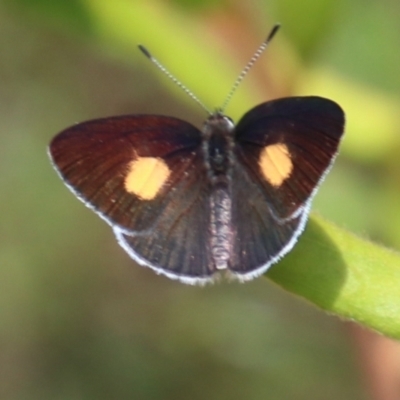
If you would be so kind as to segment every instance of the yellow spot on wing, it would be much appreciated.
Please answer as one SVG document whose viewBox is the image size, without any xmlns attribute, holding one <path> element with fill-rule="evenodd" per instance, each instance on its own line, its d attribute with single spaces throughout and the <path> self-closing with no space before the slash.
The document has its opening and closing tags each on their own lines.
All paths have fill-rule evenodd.
<svg viewBox="0 0 400 400">
<path fill-rule="evenodd" d="M 160 190 L 167 180 L 170 174 L 170 170 L 166 163 L 161 158 L 143 157 L 138 157 L 129 164 L 128 171 L 124 181 L 125 188 L 128 192 L 137 196 L 145 200 L 151 200 L 155 198 Z"/>
<path fill-rule="evenodd" d="M 271 145 L 265 147 L 260 154 L 259 161 L 259 165 L 262 173 L 264 177 L 271 185 L 279 187 L 290 175 L 293 169 L 293 164 L 291 158 L 290 153 L 286 145 L 282 143 L 279 143 Z"/>
</svg>

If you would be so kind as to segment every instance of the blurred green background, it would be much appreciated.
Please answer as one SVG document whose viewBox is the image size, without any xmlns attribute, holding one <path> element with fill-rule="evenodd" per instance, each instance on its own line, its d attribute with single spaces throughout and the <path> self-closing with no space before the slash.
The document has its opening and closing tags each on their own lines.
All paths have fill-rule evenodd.
<svg viewBox="0 0 400 400">
<path fill-rule="evenodd" d="M 340 103 L 347 113 L 347 130 L 338 161 L 315 199 L 313 210 L 353 231 L 394 248 L 400 248 L 400 95 L 400 2 L 393 0 L 307 0 L 300 2 L 293 0 L 144 1 L 124 0 L 0 0 L 0 208 L 2 216 L 0 232 L 0 399 L 267 399 L 370 399 L 345 324 L 275 286 L 264 277 L 247 284 L 220 284 L 204 288 L 189 287 L 155 275 L 152 271 L 135 265 L 119 247 L 108 226 L 72 196 L 52 169 L 46 154 L 47 143 L 58 132 L 76 122 L 104 116 L 132 113 L 152 113 L 176 116 L 200 126 L 206 114 L 142 56 L 135 46 L 142 42 L 211 109 L 221 105 L 237 75 L 277 20 L 283 26 L 267 51 L 243 83 L 226 111 L 236 120 L 251 107 L 270 98 L 297 94 L 326 96 Z"/>
</svg>

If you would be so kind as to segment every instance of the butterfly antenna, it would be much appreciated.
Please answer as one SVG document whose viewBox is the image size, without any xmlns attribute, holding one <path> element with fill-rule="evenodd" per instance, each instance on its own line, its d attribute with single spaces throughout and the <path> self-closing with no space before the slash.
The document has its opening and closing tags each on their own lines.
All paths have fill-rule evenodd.
<svg viewBox="0 0 400 400">
<path fill-rule="evenodd" d="M 211 112 L 197 97 L 185 86 L 166 69 L 144 46 L 140 45 L 138 45 L 139 48 L 146 57 L 152 62 L 164 73 L 179 87 L 187 94 L 196 102 L 210 115 L 212 114 Z"/>
<path fill-rule="evenodd" d="M 270 42 L 280 28 L 280 24 L 276 24 L 271 31 L 264 42 L 260 46 L 249 61 L 240 74 L 233 85 L 231 90 L 221 108 L 221 113 L 225 110 L 233 95 L 244 78 L 255 63 L 267 47 Z"/>
</svg>

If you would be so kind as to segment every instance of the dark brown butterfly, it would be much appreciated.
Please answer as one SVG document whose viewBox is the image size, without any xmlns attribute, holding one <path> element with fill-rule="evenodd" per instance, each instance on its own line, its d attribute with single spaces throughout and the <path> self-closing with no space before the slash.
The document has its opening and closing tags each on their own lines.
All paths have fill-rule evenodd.
<svg viewBox="0 0 400 400">
<path fill-rule="evenodd" d="M 119 243 L 135 261 L 171 278 L 190 284 L 204 284 L 222 273 L 242 281 L 249 280 L 260 275 L 292 249 L 306 223 L 313 195 L 333 163 L 344 128 L 344 112 L 335 102 L 319 97 L 288 97 L 263 103 L 248 111 L 236 125 L 220 111 L 210 114 L 201 130 L 180 119 L 156 115 L 133 115 L 112 117 L 80 123 L 63 131 L 54 138 L 49 147 L 50 156 L 59 175 L 76 196 L 111 225 Z M 277 25 L 263 44 L 264 48 L 277 30 Z M 147 57 L 153 57 L 142 47 Z M 254 63 L 260 50 L 249 64 Z"/>
</svg>

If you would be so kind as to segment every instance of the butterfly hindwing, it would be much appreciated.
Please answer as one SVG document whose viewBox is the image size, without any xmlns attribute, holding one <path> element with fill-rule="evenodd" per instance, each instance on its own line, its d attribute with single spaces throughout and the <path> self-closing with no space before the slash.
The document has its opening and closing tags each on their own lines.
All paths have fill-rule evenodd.
<svg viewBox="0 0 400 400">
<path fill-rule="evenodd" d="M 308 211 L 308 206 L 301 209 L 297 216 L 288 220 L 279 220 L 275 214 L 271 203 L 265 198 L 265 194 L 261 186 L 252 179 L 243 168 L 235 167 L 233 173 L 232 196 L 232 220 L 236 222 L 234 226 L 232 250 L 230 261 L 230 269 L 239 280 L 248 280 L 260 275 L 271 265 L 276 262 L 292 248 L 304 226 Z M 245 206 L 242 199 L 246 199 Z"/>
<path fill-rule="evenodd" d="M 214 271 L 214 265 L 211 258 L 209 229 L 210 223 L 210 208 L 209 204 L 210 188 L 207 181 L 201 158 L 199 157 L 188 168 L 185 179 L 177 183 L 176 192 L 158 218 L 151 231 L 140 234 L 133 234 L 129 235 L 114 228 L 118 240 L 122 247 L 140 264 L 149 266 L 160 273 L 187 283 L 199 283 L 209 281 Z"/>
</svg>

